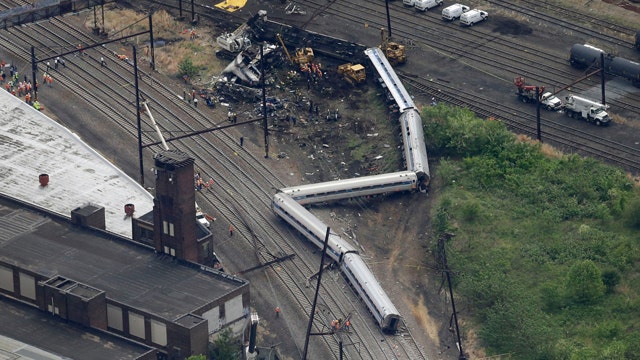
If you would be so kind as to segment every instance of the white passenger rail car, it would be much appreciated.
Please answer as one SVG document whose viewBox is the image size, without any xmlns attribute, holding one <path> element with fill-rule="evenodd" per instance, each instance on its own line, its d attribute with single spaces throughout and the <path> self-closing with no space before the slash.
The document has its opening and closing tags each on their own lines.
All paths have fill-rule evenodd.
<svg viewBox="0 0 640 360">
<path fill-rule="evenodd" d="M 411 191 L 416 189 L 417 185 L 417 177 L 414 171 L 404 171 L 399 172 L 340 180 L 304 185 L 295 186 L 278 190 L 288 195 L 294 200 L 302 205 L 365 196 L 402 191 Z"/>
<path fill-rule="evenodd" d="M 388 332 L 392 332 L 396 331 L 400 322 L 401 318 L 398 311 L 367 266 L 358 254 L 350 253 L 344 255 L 341 267 L 343 272 L 363 300 L 383 331 Z"/>
<path fill-rule="evenodd" d="M 406 90 L 395 72 L 389 63 L 381 49 L 376 47 L 365 50 L 365 54 L 369 57 L 377 72 L 384 82 L 398 106 L 401 112 L 406 109 L 415 108 L 413 100 Z"/>
<path fill-rule="evenodd" d="M 286 194 L 279 193 L 273 196 L 272 207 L 275 213 L 305 236 L 311 242 L 320 249 L 323 249 L 327 226 L 316 217 Z M 329 234 L 328 254 L 332 259 L 338 263 L 342 261 L 342 257 L 345 253 L 358 252 L 355 248 L 336 234 Z"/>
<path fill-rule="evenodd" d="M 327 255 L 337 262 L 345 275 L 372 314 L 383 331 L 388 332 L 395 332 L 400 322 L 400 314 L 366 265 L 362 260 L 354 247 L 349 243 L 336 234 L 330 233 L 328 244 Z M 289 196 L 283 193 L 276 193 L 273 198 L 272 207 L 275 213 L 288 223 L 299 231 L 316 246 L 323 249 L 327 226 Z"/>
<path fill-rule="evenodd" d="M 404 153 L 407 170 L 415 172 L 418 178 L 420 190 L 424 190 L 428 186 L 430 179 L 430 174 L 421 117 L 417 108 L 392 67 L 382 52 L 379 48 L 368 48 L 365 52 L 378 72 L 380 77 L 396 102 L 401 114 L 399 120 L 401 127 L 404 149 Z"/>
</svg>

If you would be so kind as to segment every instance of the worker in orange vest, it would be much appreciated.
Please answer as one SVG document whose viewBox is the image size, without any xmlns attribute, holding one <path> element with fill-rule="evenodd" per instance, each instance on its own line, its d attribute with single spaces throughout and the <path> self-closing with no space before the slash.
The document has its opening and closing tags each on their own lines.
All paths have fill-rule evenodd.
<svg viewBox="0 0 640 360">
<path fill-rule="evenodd" d="M 29 104 L 30 104 L 31 98 L 31 94 L 29 93 L 28 92 L 25 96 L 25 102 Z"/>
</svg>

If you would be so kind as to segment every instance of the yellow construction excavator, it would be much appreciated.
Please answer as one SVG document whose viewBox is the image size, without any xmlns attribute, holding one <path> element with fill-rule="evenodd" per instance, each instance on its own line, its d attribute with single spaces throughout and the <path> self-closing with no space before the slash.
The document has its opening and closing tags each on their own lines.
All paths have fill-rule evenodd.
<svg viewBox="0 0 640 360">
<path fill-rule="evenodd" d="M 406 53 L 405 46 L 391 41 L 390 37 L 385 37 L 385 33 L 384 28 L 381 28 L 381 38 L 382 42 L 379 48 L 382 50 L 390 64 L 394 66 L 406 63 Z"/>
<path fill-rule="evenodd" d="M 299 66 L 303 66 L 312 63 L 314 60 L 314 54 L 313 49 L 308 47 L 306 48 L 298 48 L 295 50 L 294 57 L 290 54 L 285 44 L 281 35 L 279 34 L 275 34 L 282 47 L 287 57 L 292 64 L 298 64 Z"/>
<path fill-rule="evenodd" d="M 338 74 L 343 76 L 346 81 L 353 85 L 359 84 L 366 80 L 366 72 L 364 66 L 359 64 L 346 63 L 348 64 L 338 65 Z"/>
</svg>

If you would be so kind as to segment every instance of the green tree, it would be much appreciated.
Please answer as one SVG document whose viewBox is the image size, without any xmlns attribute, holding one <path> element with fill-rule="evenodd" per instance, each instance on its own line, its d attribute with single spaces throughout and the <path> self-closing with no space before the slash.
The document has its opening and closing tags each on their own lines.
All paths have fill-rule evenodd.
<svg viewBox="0 0 640 360">
<path fill-rule="evenodd" d="M 207 360 L 206 356 L 201 354 L 202 355 L 193 355 L 187 358 L 187 360 Z"/>
<path fill-rule="evenodd" d="M 221 331 L 217 339 L 213 341 L 212 359 L 219 360 L 235 360 L 240 359 L 239 352 L 240 346 L 232 337 L 231 330 L 227 328 L 227 329 Z"/>
<path fill-rule="evenodd" d="M 590 260 L 586 260 L 572 265 L 568 274 L 566 286 L 568 295 L 576 302 L 582 304 L 591 303 L 595 301 L 603 295 L 605 290 L 605 286 L 602 281 L 602 275 L 600 270 L 594 262 Z"/>
<path fill-rule="evenodd" d="M 636 229 L 640 229 L 640 198 L 637 197 L 631 201 L 625 208 L 623 213 L 623 217 L 625 224 L 629 227 Z"/>
<path fill-rule="evenodd" d="M 179 76 L 183 77 L 186 76 L 189 78 L 193 78 L 198 72 L 198 68 L 189 57 L 187 57 L 182 61 L 178 64 L 178 66 Z"/>
</svg>

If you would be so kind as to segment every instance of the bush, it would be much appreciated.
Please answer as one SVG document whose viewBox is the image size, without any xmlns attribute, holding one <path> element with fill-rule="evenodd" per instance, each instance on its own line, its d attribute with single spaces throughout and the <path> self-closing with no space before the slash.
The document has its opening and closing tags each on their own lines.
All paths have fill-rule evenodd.
<svg viewBox="0 0 640 360">
<path fill-rule="evenodd" d="M 570 268 L 566 284 L 567 294 L 571 297 L 573 301 L 579 304 L 587 304 L 592 303 L 599 299 L 604 293 L 605 287 L 602 281 L 602 275 L 600 269 L 590 260 L 585 260 L 575 264 Z"/>
<path fill-rule="evenodd" d="M 626 226 L 635 229 L 640 229 L 640 198 L 635 198 L 626 206 L 624 210 L 623 215 L 624 222 Z"/>
<path fill-rule="evenodd" d="M 609 294 L 614 292 L 614 288 L 618 285 L 621 279 L 620 275 L 617 271 L 613 270 L 609 270 L 602 273 L 602 281 L 605 286 L 607 294 L 608 293 Z"/>
<path fill-rule="evenodd" d="M 195 77 L 197 75 L 198 71 L 199 70 L 197 66 L 196 67 L 191 59 L 191 58 L 188 57 L 179 63 L 178 68 L 178 73 L 180 77 L 182 77 L 186 76 L 190 79 Z"/>
</svg>

